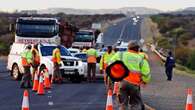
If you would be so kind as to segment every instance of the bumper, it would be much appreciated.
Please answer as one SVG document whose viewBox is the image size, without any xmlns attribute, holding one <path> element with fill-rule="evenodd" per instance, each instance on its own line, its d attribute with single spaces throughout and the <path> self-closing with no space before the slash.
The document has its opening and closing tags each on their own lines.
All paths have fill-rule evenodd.
<svg viewBox="0 0 195 110">
<path fill-rule="evenodd" d="M 77 68 L 60 68 L 60 70 L 63 76 L 64 74 L 65 76 L 68 75 L 73 75 L 77 74 L 81 76 L 84 76 L 84 68 L 81 67 Z"/>
</svg>

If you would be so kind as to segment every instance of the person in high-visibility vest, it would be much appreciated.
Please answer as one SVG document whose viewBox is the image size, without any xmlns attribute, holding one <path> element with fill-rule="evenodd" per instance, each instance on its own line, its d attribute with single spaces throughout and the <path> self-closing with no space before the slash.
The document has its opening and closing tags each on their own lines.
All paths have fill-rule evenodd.
<svg viewBox="0 0 195 110">
<path fill-rule="evenodd" d="M 62 83 L 62 76 L 60 71 L 61 61 L 61 57 L 60 48 L 62 47 L 58 46 L 53 50 L 52 59 L 54 66 L 54 70 L 52 78 L 52 81 L 55 83 Z"/>
<path fill-rule="evenodd" d="M 151 77 L 150 71 L 150 67 L 147 60 L 144 59 L 139 53 L 139 46 L 137 42 L 135 41 L 130 41 L 128 45 L 128 51 L 126 52 L 119 52 L 116 54 L 111 58 L 111 62 L 114 62 L 118 60 L 122 61 L 129 70 L 129 75 L 120 82 L 120 90 L 119 96 L 120 106 L 120 110 L 128 110 L 129 107 L 127 106 L 130 104 L 132 110 L 143 110 L 143 102 L 141 96 L 140 89 L 140 85 L 142 84 L 146 84 L 150 81 Z"/>
<path fill-rule="evenodd" d="M 104 82 L 107 90 L 111 89 L 112 87 L 112 83 L 110 79 L 109 81 L 109 79 L 105 72 L 106 68 L 107 67 L 109 62 L 110 62 L 110 60 L 115 53 L 112 51 L 112 46 L 108 46 L 107 48 L 107 52 L 104 53 L 101 58 L 100 63 L 100 73 L 103 74 L 104 72 Z"/>
<path fill-rule="evenodd" d="M 37 44 L 35 45 L 34 46 L 32 50 L 32 65 L 33 69 L 32 78 L 34 80 L 35 73 L 38 73 L 38 68 L 40 64 L 40 56 L 38 50 L 38 45 Z"/>
<path fill-rule="evenodd" d="M 96 80 L 96 65 L 98 54 L 97 55 L 97 50 L 95 50 L 92 46 L 91 48 L 87 50 L 86 55 L 87 53 L 87 64 L 88 62 L 87 67 L 87 78 L 88 82 L 92 82 L 90 81 L 95 82 Z M 92 75 L 91 73 L 92 71 Z"/>
<path fill-rule="evenodd" d="M 22 51 L 21 58 L 21 63 L 24 69 L 24 74 L 23 74 L 20 87 L 23 88 L 31 88 L 32 86 L 31 71 L 30 70 L 32 62 L 32 56 L 31 47 L 32 49 L 31 45 L 28 45 L 24 51 L 23 53 Z"/>
</svg>

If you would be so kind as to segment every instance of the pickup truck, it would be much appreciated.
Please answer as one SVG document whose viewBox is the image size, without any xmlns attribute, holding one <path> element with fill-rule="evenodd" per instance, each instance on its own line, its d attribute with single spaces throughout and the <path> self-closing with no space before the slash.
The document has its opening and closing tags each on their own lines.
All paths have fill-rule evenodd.
<svg viewBox="0 0 195 110">
<path fill-rule="evenodd" d="M 61 73 L 63 77 L 75 82 L 81 82 L 84 76 L 84 67 L 82 61 L 75 57 L 71 56 L 70 52 L 63 46 L 61 45 L 60 51 L 61 53 L 61 60 L 62 58 L 60 69 Z M 24 72 L 23 68 L 21 64 L 21 54 L 24 50 L 26 46 L 26 44 L 20 43 L 13 43 L 13 44 L 10 49 L 10 52 L 8 56 L 8 60 L 7 69 L 10 70 L 10 74 L 14 80 L 19 80 Z M 49 75 L 51 76 L 53 73 L 53 63 L 51 59 L 52 59 L 52 54 L 53 50 L 58 46 L 54 44 L 41 43 L 43 44 L 38 44 L 38 51 L 40 55 L 40 62 L 39 71 L 43 70 L 44 68 L 48 68 Z"/>
</svg>

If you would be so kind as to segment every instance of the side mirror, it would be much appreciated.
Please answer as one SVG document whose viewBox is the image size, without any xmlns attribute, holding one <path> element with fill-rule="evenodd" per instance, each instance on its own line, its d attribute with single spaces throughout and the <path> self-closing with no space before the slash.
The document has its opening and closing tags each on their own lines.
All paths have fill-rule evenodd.
<svg viewBox="0 0 195 110">
<path fill-rule="evenodd" d="M 11 32 L 15 32 L 16 28 L 15 30 L 15 25 L 13 24 L 9 24 L 9 31 Z"/>
</svg>

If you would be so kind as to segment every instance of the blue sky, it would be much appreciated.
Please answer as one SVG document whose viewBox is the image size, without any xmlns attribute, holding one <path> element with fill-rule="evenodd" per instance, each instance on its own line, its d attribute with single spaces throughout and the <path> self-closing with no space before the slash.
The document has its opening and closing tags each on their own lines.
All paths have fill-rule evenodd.
<svg viewBox="0 0 195 110">
<path fill-rule="evenodd" d="M 44 9 L 54 7 L 68 8 L 85 9 L 107 9 L 111 8 L 130 7 L 145 7 L 159 9 L 165 11 L 170 11 L 187 7 L 195 7 L 195 0 L 0 0 L 0 10 L 7 11 L 13 11 L 17 9 L 19 10 L 32 9 Z"/>
</svg>

